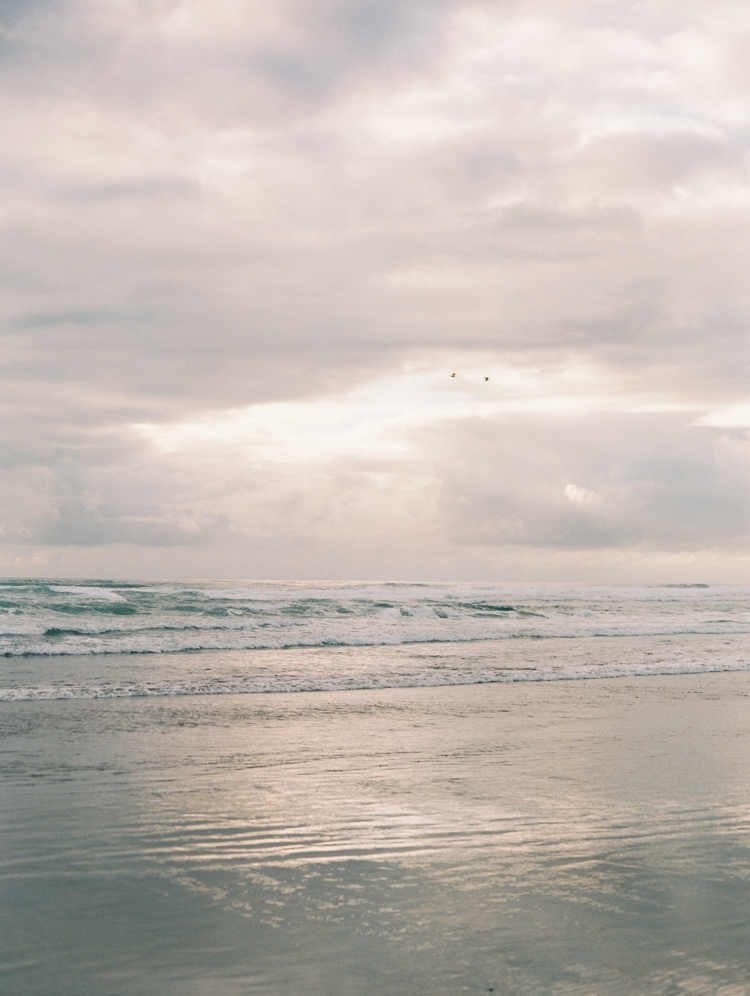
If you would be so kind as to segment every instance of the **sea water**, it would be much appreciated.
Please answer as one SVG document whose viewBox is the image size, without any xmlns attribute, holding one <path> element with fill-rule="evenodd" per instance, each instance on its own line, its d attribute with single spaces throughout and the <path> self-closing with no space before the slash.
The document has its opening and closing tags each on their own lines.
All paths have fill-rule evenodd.
<svg viewBox="0 0 750 996">
<path fill-rule="evenodd" d="M 277 582 L 151 583 L 6 581 L 0 584 L 0 652 L 7 660 L 0 668 L 0 699 L 175 695 L 303 691 L 591 677 L 711 670 L 735 670 L 750 666 L 746 638 L 750 630 L 750 588 L 708 586 L 703 584 L 642 587 L 468 584 L 393 584 Z"/>
<path fill-rule="evenodd" d="M 0 735 L 0 992 L 22 996 L 362 994 L 501 992 L 512 996 L 748 993 L 750 973 L 750 589 L 697 586 L 606 587 L 459 585 L 7 581 L 0 591 Z"/>
</svg>

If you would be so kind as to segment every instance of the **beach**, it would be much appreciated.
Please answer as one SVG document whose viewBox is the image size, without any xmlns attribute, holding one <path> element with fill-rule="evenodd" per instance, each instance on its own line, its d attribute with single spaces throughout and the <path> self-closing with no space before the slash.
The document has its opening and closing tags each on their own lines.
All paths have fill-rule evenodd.
<svg viewBox="0 0 750 996">
<path fill-rule="evenodd" d="M 746 951 L 750 909 L 750 672 L 737 672 L 312 692 L 2 701 L 2 991 L 22 996 L 306 994 L 410 994 L 423 993 L 589 994 L 747 993 L 750 964 Z"/>
<path fill-rule="evenodd" d="M 0 3 L 0 414 L 0 996 L 750 996 L 750 2 L 651 0 L 334 0 L 6 0 Z"/>
</svg>

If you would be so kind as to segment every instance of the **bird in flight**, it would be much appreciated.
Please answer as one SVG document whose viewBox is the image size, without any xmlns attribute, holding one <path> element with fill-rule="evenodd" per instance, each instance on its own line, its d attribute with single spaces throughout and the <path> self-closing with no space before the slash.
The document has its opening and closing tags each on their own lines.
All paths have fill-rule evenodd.
<svg viewBox="0 0 750 996">
<path fill-rule="evenodd" d="M 485 382 L 489 381 L 490 378 L 488 376 L 484 376 L 484 380 Z"/>
<path fill-rule="evenodd" d="M 454 378 L 456 377 L 456 373 L 455 372 L 451 374 L 450 377 Z"/>
</svg>

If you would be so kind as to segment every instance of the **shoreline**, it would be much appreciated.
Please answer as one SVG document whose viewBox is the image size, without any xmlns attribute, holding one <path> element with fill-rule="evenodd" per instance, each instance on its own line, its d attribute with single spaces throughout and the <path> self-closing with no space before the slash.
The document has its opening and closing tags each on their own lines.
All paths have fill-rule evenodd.
<svg viewBox="0 0 750 996">
<path fill-rule="evenodd" d="M 684 674 L 737 673 L 750 670 L 750 653 L 747 634 L 700 634 L 634 636 L 519 638 L 465 642 L 238 650 L 207 650 L 172 653 L 55 655 L 8 658 L 3 668 L 0 705 L 15 701 L 190 697 L 363 690 L 370 688 L 404 688 L 537 683 Z"/>
</svg>

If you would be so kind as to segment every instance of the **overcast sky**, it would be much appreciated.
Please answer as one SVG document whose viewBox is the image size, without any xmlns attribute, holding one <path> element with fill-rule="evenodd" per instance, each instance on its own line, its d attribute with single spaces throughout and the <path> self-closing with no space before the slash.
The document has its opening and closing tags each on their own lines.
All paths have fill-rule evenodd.
<svg viewBox="0 0 750 996">
<path fill-rule="evenodd" d="M 0 246 L 1 314 L 0 575 L 47 576 L 743 582 L 750 576 L 750 157 L 750 13 L 744 0 L 95 0 L 0 0 Z"/>
</svg>

